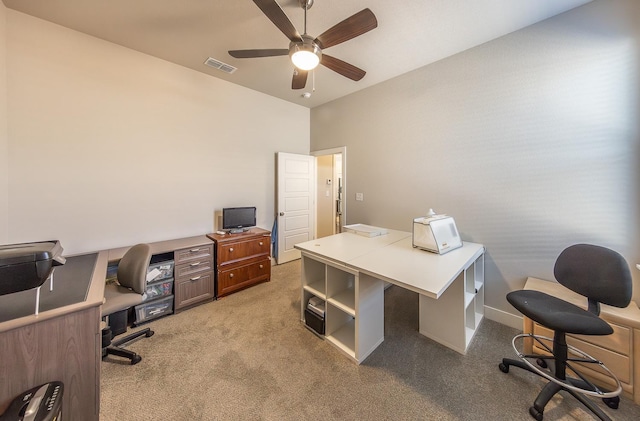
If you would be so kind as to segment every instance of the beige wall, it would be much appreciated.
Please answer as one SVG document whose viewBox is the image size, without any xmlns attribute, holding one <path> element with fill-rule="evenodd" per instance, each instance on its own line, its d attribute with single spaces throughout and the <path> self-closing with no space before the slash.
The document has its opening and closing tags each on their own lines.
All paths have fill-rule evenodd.
<svg viewBox="0 0 640 421">
<path fill-rule="evenodd" d="M 639 87 L 637 18 L 640 14 L 639 2 L 632 0 L 598 1 L 312 110 L 311 117 L 311 150 L 346 145 L 349 151 L 347 177 L 349 190 L 347 224 L 364 223 L 410 231 L 412 218 L 425 215 L 429 208 L 453 216 L 464 240 L 486 244 L 486 300 L 491 318 L 517 323 L 515 310 L 504 299 L 506 292 L 522 287 L 528 275 L 552 280 L 553 262 L 562 249 L 575 242 L 591 242 L 614 248 L 627 257 L 637 281 L 635 263 L 640 262 L 638 202 Z M 355 201 L 355 193 L 364 192 L 364 202 Z M 635 298 L 640 297 L 640 290 L 636 281 Z"/>
<path fill-rule="evenodd" d="M 6 64 L 6 18 L 7 10 L 3 3 L 0 2 L 0 244 L 8 242 L 8 140 L 7 117 L 7 87 Z"/>
<path fill-rule="evenodd" d="M 227 206 L 258 206 L 258 226 L 271 229 L 274 215 L 275 152 L 309 153 L 310 113 L 307 109 L 14 11 L 2 9 L 7 18 L 7 52 L 9 147 L 9 182 L 8 200 L 9 242 L 59 239 L 67 254 L 212 232 L 214 210 Z M 7 142 L 0 136 L 0 148 Z"/>
</svg>

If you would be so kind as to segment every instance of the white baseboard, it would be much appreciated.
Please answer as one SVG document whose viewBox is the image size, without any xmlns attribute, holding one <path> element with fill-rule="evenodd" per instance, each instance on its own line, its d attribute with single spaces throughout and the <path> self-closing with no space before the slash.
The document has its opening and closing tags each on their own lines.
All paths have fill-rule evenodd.
<svg viewBox="0 0 640 421">
<path fill-rule="evenodd" d="M 492 307 L 484 306 L 484 310 L 485 312 L 484 316 L 489 319 L 510 327 L 512 327 L 521 331 L 523 327 L 523 320 L 522 316 L 512 314 Z"/>
</svg>

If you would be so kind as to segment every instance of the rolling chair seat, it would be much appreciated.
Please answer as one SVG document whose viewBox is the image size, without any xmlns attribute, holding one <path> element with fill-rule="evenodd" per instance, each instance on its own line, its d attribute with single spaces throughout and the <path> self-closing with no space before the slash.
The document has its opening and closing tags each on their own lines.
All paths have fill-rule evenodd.
<svg viewBox="0 0 640 421">
<path fill-rule="evenodd" d="M 594 314 L 579 307 L 563 300 L 539 291 L 531 290 L 521 290 L 510 292 L 507 296 L 508 302 L 525 316 L 544 326 L 555 331 L 560 331 L 571 334 L 594 335 L 608 335 L 613 333 L 611 326 L 605 321 Z"/>
<path fill-rule="evenodd" d="M 118 283 L 105 285 L 105 300 L 102 306 L 102 316 L 108 321 L 110 316 L 114 318 L 116 314 L 124 314 L 124 325 L 119 333 L 126 332 L 127 314 L 130 308 L 142 303 L 144 294 L 146 290 L 146 277 L 151 257 L 150 245 L 146 244 L 139 244 L 132 247 L 127 251 L 118 264 L 117 277 Z M 102 340 L 103 344 L 103 358 L 110 354 L 130 359 L 131 365 L 137 364 L 142 358 L 137 353 L 120 347 L 127 343 L 142 336 L 150 337 L 155 333 L 149 328 L 142 329 L 112 342 L 112 333 L 111 326 L 107 322 L 109 326 L 103 330 Z"/>
<path fill-rule="evenodd" d="M 599 396 L 612 409 L 617 409 L 622 388 L 619 380 L 603 363 L 567 343 L 565 334 L 596 335 L 609 335 L 613 333 L 612 327 L 604 320 L 599 317 L 601 303 L 622 308 L 630 304 L 632 291 L 632 282 L 629 266 L 621 255 L 614 251 L 603 247 L 587 244 L 577 244 L 564 249 L 555 261 L 554 275 L 558 283 L 586 298 L 587 310 L 548 294 L 533 290 L 521 290 L 508 293 L 506 297 L 508 302 L 525 316 L 537 323 L 553 331 L 553 339 L 534 334 L 518 334 L 513 339 L 512 344 L 520 360 L 503 358 L 498 368 L 504 373 L 508 373 L 511 366 L 521 368 L 549 380 L 539 393 L 529 411 L 530 415 L 538 421 L 542 421 L 545 407 L 555 394 L 561 391 L 567 392 L 580 402 L 601 420 L 611 420 L 602 410 L 586 396 Z M 617 386 L 612 392 L 601 389 L 580 373 L 580 366 L 575 363 L 596 365 L 607 373 Z M 526 354 L 519 352 L 515 343 L 518 339 L 529 340 L 547 353 Z"/>
<path fill-rule="evenodd" d="M 118 284 L 109 284 L 105 286 L 104 296 L 105 300 L 102 309 L 102 314 L 109 315 L 122 310 L 132 307 L 141 303 L 141 295 L 138 293 L 122 286 Z"/>
</svg>

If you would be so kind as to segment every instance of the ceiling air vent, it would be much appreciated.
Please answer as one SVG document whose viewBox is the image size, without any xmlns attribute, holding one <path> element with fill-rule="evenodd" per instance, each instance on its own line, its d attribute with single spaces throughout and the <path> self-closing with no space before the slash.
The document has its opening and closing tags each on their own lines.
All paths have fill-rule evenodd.
<svg viewBox="0 0 640 421">
<path fill-rule="evenodd" d="M 211 57 L 210 57 L 203 63 L 206 65 L 220 70 L 226 73 L 232 74 L 233 73 L 238 69 L 228 64 L 222 62 Z"/>
</svg>

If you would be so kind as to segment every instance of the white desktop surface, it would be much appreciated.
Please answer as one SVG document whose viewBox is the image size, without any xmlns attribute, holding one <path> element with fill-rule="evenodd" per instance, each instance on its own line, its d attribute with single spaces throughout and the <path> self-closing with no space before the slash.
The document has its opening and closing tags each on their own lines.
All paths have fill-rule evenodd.
<svg viewBox="0 0 640 421">
<path fill-rule="evenodd" d="M 349 232 L 345 232 L 338 234 L 318 239 L 296 244 L 295 248 L 305 252 L 309 253 L 343 264 L 349 264 L 353 259 L 367 254 L 408 237 L 410 244 L 412 233 L 393 230 L 388 230 L 388 234 L 372 237 L 368 237 Z"/>
<path fill-rule="evenodd" d="M 484 252 L 484 245 L 467 242 L 463 242 L 463 246 L 442 255 L 430 252 L 413 247 L 410 232 L 408 237 L 362 255 L 347 262 L 349 266 L 353 267 L 362 272 L 400 286 L 431 298 L 439 298 L 461 272 Z"/>
</svg>

